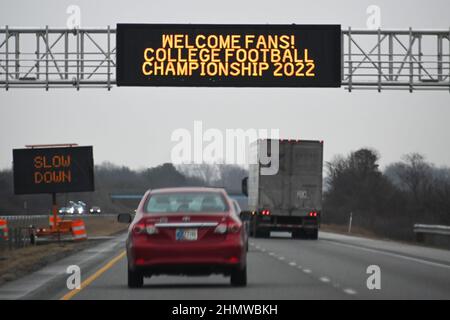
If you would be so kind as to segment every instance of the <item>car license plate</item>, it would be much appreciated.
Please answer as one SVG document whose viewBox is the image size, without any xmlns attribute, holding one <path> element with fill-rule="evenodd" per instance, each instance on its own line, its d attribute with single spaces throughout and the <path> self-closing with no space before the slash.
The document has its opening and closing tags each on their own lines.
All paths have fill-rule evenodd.
<svg viewBox="0 0 450 320">
<path fill-rule="evenodd" d="M 182 240 L 193 241 L 197 240 L 197 229 L 176 229 L 176 240 Z"/>
</svg>

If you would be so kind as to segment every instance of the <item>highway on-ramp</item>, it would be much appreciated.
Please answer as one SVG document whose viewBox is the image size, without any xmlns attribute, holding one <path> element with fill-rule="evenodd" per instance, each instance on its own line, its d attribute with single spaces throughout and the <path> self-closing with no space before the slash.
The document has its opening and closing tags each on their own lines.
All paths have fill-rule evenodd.
<svg viewBox="0 0 450 320">
<path fill-rule="evenodd" d="M 160 276 L 145 279 L 144 288 L 132 289 L 127 288 L 127 267 L 124 253 L 124 235 L 74 256 L 58 262 L 58 266 L 48 266 L 46 270 L 29 275 L 25 278 L 0 287 L 0 298 L 65 299 L 189 299 L 197 300 L 220 299 L 254 299 L 258 300 L 287 299 L 450 299 L 450 251 L 389 241 L 378 240 L 321 232 L 318 240 L 293 240 L 281 235 L 275 235 L 268 239 L 250 239 L 250 247 L 248 257 L 248 286 L 243 288 L 230 287 L 228 278 L 221 276 L 198 277 Z M 69 291 L 66 287 L 67 274 L 63 272 L 68 264 L 75 264 L 77 260 L 81 260 L 82 280 L 82 290 Z M 380 271 L 381 289 L 369 289 L 367 285 L 368 279 L 372 274 L 367 272 L 369 266 L 378 266 Z M 33 283 L 33 289 L 26 289 L 28 283 Z M 46 280 L 45 276 L 51 273 L 53 278 Z M 59 277 L 54 276 L 54 272 L 61 273 Z"/>
</svg>

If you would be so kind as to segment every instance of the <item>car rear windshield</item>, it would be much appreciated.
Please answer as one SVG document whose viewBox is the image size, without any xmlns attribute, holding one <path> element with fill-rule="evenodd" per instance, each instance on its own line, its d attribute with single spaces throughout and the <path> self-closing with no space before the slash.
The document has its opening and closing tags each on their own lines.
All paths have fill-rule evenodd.
<svg viewBox="0 0 450 320">
<path fill-rule="evenodd" d="M 145 212 L 150 213 L 209 213 L 224 212 L 228 210 L 228 206 L 222 193 L 205 192 L 179 193 L 165 193 L 151 195 L 146 204 L 145 208 Z"/>
</svg>

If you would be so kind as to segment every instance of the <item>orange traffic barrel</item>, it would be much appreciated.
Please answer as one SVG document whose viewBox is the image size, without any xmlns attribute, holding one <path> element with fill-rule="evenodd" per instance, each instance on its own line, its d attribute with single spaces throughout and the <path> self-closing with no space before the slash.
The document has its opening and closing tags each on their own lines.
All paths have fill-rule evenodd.
<svg viewBox="0 0 450 320">
<path fill-rule="evenodd" d="M 1 219 L 0 220 L 0 240 L 4 240 L 5 241 L 9 240 L 9 235 L 8 231 L 7 220 Z"/>
<path fill-rule="evenodd" d="M 49 217 L 49 224 L 52 228 L 54 225 L 54 217 L 53 215 Z M 57 221 L 58 223 L 61 222 L 61 218 L 59 217 L 57 217 Z"/>
<path fill-rule="evenodd" d="M 87 233 L 85 227 L 84 221 L 82 220 L 73 220 L 72 223 L 72 235 L 74 240 L 76 241 L 83 240 L 87 240 Z"/>
</svg>

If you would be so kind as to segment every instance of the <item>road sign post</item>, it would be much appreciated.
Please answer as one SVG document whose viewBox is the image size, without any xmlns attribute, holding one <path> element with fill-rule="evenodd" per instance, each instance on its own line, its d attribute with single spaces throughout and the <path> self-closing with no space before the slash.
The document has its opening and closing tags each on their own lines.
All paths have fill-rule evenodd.
<svg viewBox="0 0 450 320">
<path fill-rule="evenodd" d="M 350 212 L 349 223 L 348 227 L 348 231 L 349 235 L 351 233 L 352 225 L 352 212 Z"/>
</svg>

